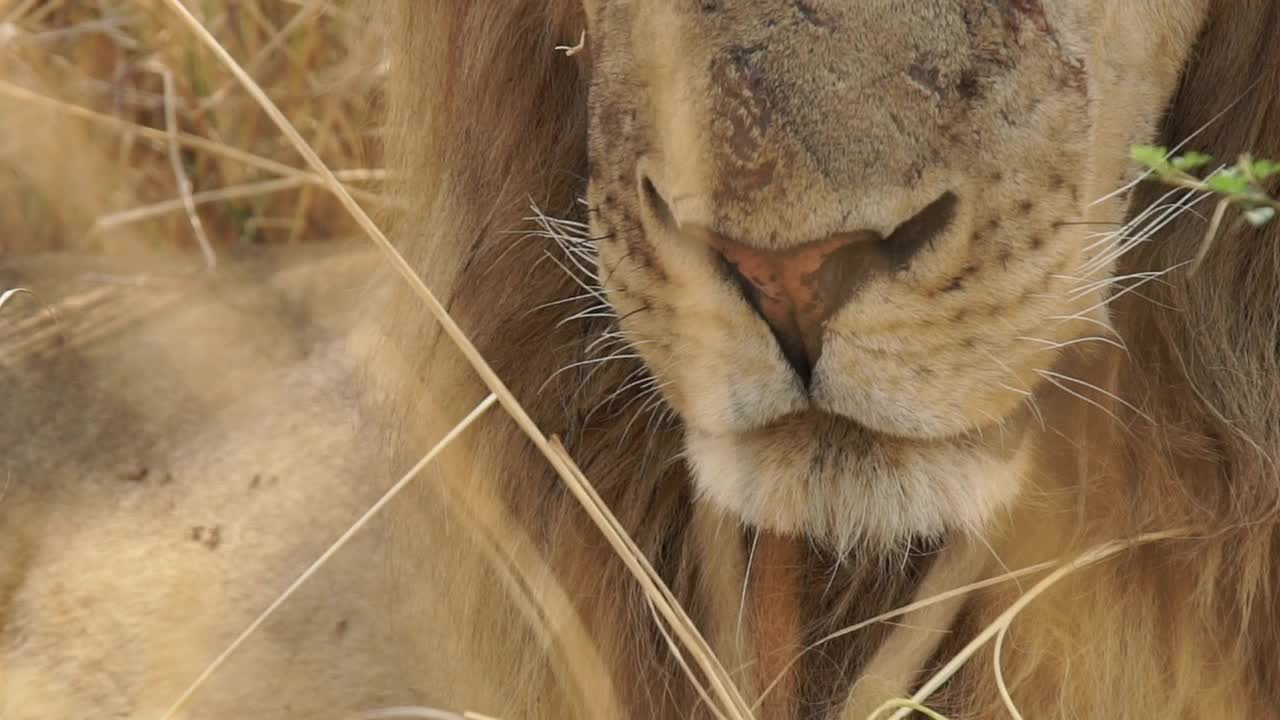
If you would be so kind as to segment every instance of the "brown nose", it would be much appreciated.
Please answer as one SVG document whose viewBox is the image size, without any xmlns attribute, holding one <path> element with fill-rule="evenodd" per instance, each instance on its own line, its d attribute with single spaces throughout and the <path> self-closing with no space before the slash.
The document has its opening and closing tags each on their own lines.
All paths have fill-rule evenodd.
<svg viewBox="0 0 1280 720">
<path fill-rule="evenodd" d="M 721 238 L 714 240 L 716 248 L 732 268 L 748 299 L 770 327 L 788 361 L 807 387 L 821 353 L 825 324 L 849 299 L 866 276 L 884 264 L 884 255 L 874 247 L 880 238 L 874 232 L 841 234 L 783 251 L 761 250 Z"/>
<path fill-rule="evenodd" d="M 952 223 L 958 199 L 952 192 L 946 192 L 927 207 L 900 225 L 887 238 L 869 230 L 837 234 L 825 239 L 780 251 L 761 250 L 714 234 L 710 241 L 731 267 L 746 296 L 771 328 L 785 356 L 807 387 L 820 356 L 826 322 L 848 302 L 858 288 L 873 274 L 906 268 L 915 255 L 930 245 Z"/>
</svg>

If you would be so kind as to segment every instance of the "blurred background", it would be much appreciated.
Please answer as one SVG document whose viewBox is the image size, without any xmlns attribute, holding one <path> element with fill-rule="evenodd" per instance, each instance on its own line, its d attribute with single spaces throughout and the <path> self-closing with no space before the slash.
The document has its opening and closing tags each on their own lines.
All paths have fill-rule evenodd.
<svg viewBox="0 0 1280 720">
<path fill-rule="evenodd" d="M 241 86 L 163 3 L 153 0 L 0 0 L 0 256 L 64 249 L 117 255 L 166 247 L 201 252 L 202 262 L 245 245 L 315 243 L 352 234 L 353 224 Z M 382 206 L 379 132 L 380 84 L 386 69 L 361 4 L 344 0 L 193 0 L 187 5 L 262 86 L 370 212 Z"/>
</svg>

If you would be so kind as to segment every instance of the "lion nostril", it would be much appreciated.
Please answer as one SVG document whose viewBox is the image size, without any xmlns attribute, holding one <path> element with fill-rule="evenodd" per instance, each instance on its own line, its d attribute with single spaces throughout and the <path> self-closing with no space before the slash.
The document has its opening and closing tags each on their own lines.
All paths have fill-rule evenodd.
<svg viewBox="0 0 1280 720">
<path fill-rule="evenodd" d="M 807 344 L 802 329 L 796 324 L 794 316 L 787 312 L 787 301 L 785 297 L 771 295 L 766 281 L 761 278 L 746 275 L 741 267 L 722 254 L 721 259 L 726 274 L 733 280 L 748 303 L 766 322 L 785 359 L 807 388 L 810 384 L 813 368 L 821 351 L 819 339 L 811 338 Z"/>
<path fill-rule="evenodd" d="M 938 237 L 952 223 L 958 198 L 949 190 L 924 209 L 895 229 L 884 242 L 885 249 L 894 267 L 898 269 L 905 269 L 910 263 L 913 257 L 926 247 L 931 247 Z"/>
<path fill-rule="evenodd" d="M 673 228 L 677 225 L 670 206 L 653 182 L 648 176 L 640 172 L 640 194 L 645 204 L 656 220 L 668 228 Z"/>
<path fill-rule="evenodd" d="M 826 322 L 851 296 L 866 274 L 875 270 L 878 264 L 874 240 L 880 237 L 872 233 L 843 234 L 786 251 L 761 250 L 716 237 L 714 243 L 748 301 L 770 328 L 788 362 L 807 387 L 821 354 Z"/>
<path fill-rule="evenodd" d="M 944 233 L 954 218 L 958 198 L 948 191 L 900 226 L 888 238 L 869 230 L 836 235 L 785 250 L 763 250 L 710 233 L 706 235 L 727 266 L 746 299 L 768 325 L 783 354 L 807 388 L 820 357 L 827 323 L 872 276 L 907 267 L 912 258 Z M 654 207 L 667 208 L 653 184 L 642 179 L 641 185 Z"/>
</svg>

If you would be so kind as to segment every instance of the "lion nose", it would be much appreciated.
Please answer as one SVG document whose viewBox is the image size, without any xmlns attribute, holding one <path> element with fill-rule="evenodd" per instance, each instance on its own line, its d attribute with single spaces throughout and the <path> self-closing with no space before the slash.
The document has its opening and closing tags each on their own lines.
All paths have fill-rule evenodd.
<svg viewBox="0 0 1280 720">
<path fill-rule="evenodd" d="M 821 354 L 826 323 L 849 299 L 857 287 L 877 265 L 874 245 L 880 236 L 870 232 L 841 234 L 782 251 L 762 250 L 719 237 L 713 242 L 750 303 L 770 327 L 785 357 L 807 387 Z"/>
</svg>

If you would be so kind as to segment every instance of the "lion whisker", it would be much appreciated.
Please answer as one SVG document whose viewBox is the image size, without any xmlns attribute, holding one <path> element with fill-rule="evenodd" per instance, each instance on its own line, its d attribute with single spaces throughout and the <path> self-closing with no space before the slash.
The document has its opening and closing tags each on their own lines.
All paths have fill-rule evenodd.
<svg viewBox="0 0 1280 720">
<path fill-rule="evenodd" d="M 642 357 L 638 354 L 626 353 L 625 349 L 621 352 L 617 353 L 601 358 L 591 358 L 570 363 L 554 371 L 540 387 L 538 392 L 542 392 L 555 378 L 564 373 L 577 368 L 593 366 L 601 366 L 606 363 L 630 359 L 639 359 Z"/>
<path fill-rule="evenodd" d="M 1062 323 L 1075 321 L 1079 321 L 1095 325 L 1102 328 L 1106 331 L 1113 334 L 1116 332 L 1114 327 L 1106 321 L 1095 318 L 1083 313 L 1068 315 L 1057 315 L 1049 316 L 1047 319 Z"/>
<path fill-rule="evenodd" d="M 596 402 L 583 417 L 583 424 L 589 423 L 596 413 L 606 408 L 611 407 L 618 396 L 625 390 L 631 388 L 618 388 L 610 396 Z M 643 396 L 651 390 L 654 383 L 658 382 L 654 376 L 646 375 L 630 384 L 637 388 L 641 388 L 645 391 L 637 396 Z M 647 373 L 647 367 L 641 363 L 638 368 L 626 377 L 630 378 L 639 373 Z M 637 398 L 633 397 L 626 402 L 617 412 L 621 413 L 635 402 Z M 589 378 L 588 376 L 579 388 L 579 393 Z"/>
<path fill-rule="evenodd" d="M 1083 265 L 1082 269 L 1092 272 L 1104 267 L 1139 245 L 1149 241 L 1155 234 L 1203 200 L 1206 195 L 1192 189 L 1176 189 L 1168 192 L 1140 214 L 1136 216 L 1113 234 L 1111 248 Z M 1177 196 L 1173 202 L 1166 203 L 1165 199 Z"/>
<path fill-rule="evenodd" d="M 620 395 L 633 388 L 650 386 L 658 380 L 651 375 L 648 375 L 646 366 L 640 364 L 634 371 L 624 378 L 623 383 L 603 400 L 601 406 L 607 406 Z M 637 380 L 630 380 L 640 373 L 645 375 Z"/>
<path fill-rule="evenodd" d="M 657 376 L 650 374 L 639 386 L 645 389 L 630 398 L 616 411 L 619 414 L 624 412 L 634 404 L 650 396 L 655 390 L 660 389 L 659 384 L 659 380 Z M 606 401 L 600 401 L 595 404 L 587 416 L 589 418 L 597 411 L 613 404 Z M 642 364 L 641 367 L 647 371 L 647 366 Z"/>
<path fill-rule="evenodd" d="M 529 314 L 561 305 L 589 300 L 596 297 L 589 293 L 583 293 L 577 295 L 557 300 L 550 301 L 539 304 L 530 309 L 526 314 Z"/>
<path fill-rule="evenodd" d="M 1174 204 L 1167 201 L 1177 195 L 1187 193 L 1185 189 L 1175 188 L 1167 191 L 1144 210 L 1123 223 L 1118 223 L 1119 227 L 1115 230 L 1095 233 L 1091 233 L 1089 237 L 1098 237 L 1106 239 L 1114 238 L 1118 235 L 1123 233 L 1146 221 L 1149 216 Z M 1105 243 L 1096 242 L 1083 249 L 1088 252 Z"/>
<path fill-rule="evenodd" d="M 1095 335 L 1072 339 L 1067 341 L 1055 341 L 1029 336 L 1022 336 L 1015 338 L 1016 340 L 1030 342 L 1042 345 L 1047 349 L 1058 350 L 1091 342 L 1100 342 L 1111 346 L 1128 353 L 1129 349 L 1123 341 L 1111 337 Z"/>
<path fill-rule="evenodd" d="M 1002 382 L 996 382 L 998 386 L 1010 392 L 1022 396 L 1024 403 L 1036 418 L 1042 430 L 1048 428 L 1044 416 L 1034 392 L 1029 387 L 1023 388 L 1018 388 Z M 1008 374 L 1012 379 L 1017 380 L 1018 375 L 1011 367 L 992 352 L 984 350 L 984 354 Z"/>
<path fill-rule="evenodd" d="M 632 418 L 624 429 L 620 439 L 620 444 L 624 442 L 628 436 L 631 428 L 649 407 L 656 403 L 660 405 L 664 400 L 663 396 L 661 391 L 669 384 L 669 381 L 654 385 L 654 387 L 639 396 L 641 398 L 648 398 L 633 415 Z M 629 401 L 628 405 L 633 404 Z"/>
<path fill-rule="evenodd" d="M 627 336 L 625 331 L 617 330 L 613 330 L 602 333 L 585 347 L 584 353 L 591 356 L 600 349 L 614 346 L 618 344 L 629 344 L 637 346 L 647 344 L 652 344 L 656 342 L 652 340 L 636 340 Z"/>
<path fill-rule="evenodd" d="M 1117 236 L 1122 240 L 1112 249 L 1085 263 L 1079 270 L 1084 274 L 1090 274 L 1110 265 L 1135 248 L 1150 241 L 1155 235 L 1209 196 L 1207 193 L 1199 193 L 1193 190 L 1187 190 L 1180 201 L 1164 209 L 1161 215 L 1142 228 L 1137 235 L 1130 237 L 1124 228 Z M 1132 223 L 1125 228 L 1136 227 L 1136 223 Z"/>
<path fill-rule="evenodd" d="M 602 302 L 608 302 L 604 294 L 604 289 L 597 285 L 581 278 L 552 255 L 549 252 L 544 255 L 553 262 L 562 270 L 583 290 L 594 295 Z"/>
<path fill-rule="evenodd" d="M 1043 432 L 1047 430 L 1047 424 L 1043 412 L 1038 403 L 1037 397 L 1033 394 L 1023 399 L 1024 403 L 1032 414 L 1036 416 L 1040 428 Z"/>
<path fill-rule="evenodd" d="M 1131 280 L 1146 280 L 1159 281 L 1171 271 L 1167 270 L 1138 272 L 1106 278 L 1086 283 L 1076 288 L 1068 293 L 1068 298 L 1074 300 L 1096 291 Z"/>
<path fill-rule="evenodd" d="M 1119 291 L 1080 311 L 1076 316 L 1084 316 L 1109 305 L 1116 300 L 1130 293 L 1136 293 L 1138 289 L 1166 274 L 1191 264 L 1193 260 L 1187 260 L 1174 265 L 1154 277 L 1145 278 L 1138 282 L 1124 287 Z M 1078 320 L 1084 317 L 1077 317 Z M 1150 300 L 1144 296 L 1138 295 Z"/>
<path fill-rule="evenodd" d="M 1036 370 L 1037 374 L 1048 379 L 1055 379 L 1076 384 L 1093 390 L 1119 403 L 1150 423 L 1154 424 L 1154 420 L 1146 413 L 1133 404 L 1112 392 L 1090 382 L 1050 370 Z M 1072 392 L 1064 386 L 1055 383 L 1063 391 Z M 1099 404 L 1095 403 L 1101 409 L 1108 410 Z M 1113 415 L 1118 420 L 1120 419 Z"/>
<path fill-rule="evenodd" d="M 611 306 L 607 305 L 594 305 L 585 309 L 576 312 L 557 321 L 554 327 L 558 328 L 575 321 L 597 319 L 610 319 L 616 317 Z"/>
<path fill-rule="evenodd" d="M 587 282 L 595 286 L 599 286 L 593 267 L 595 264 L 593 256 L 585 259 L 578 253 L 570 249 L 561 246 L 561 250 L 564 254 L 566 259 L 580 277 L 584 278 Z"/>
</svg>

